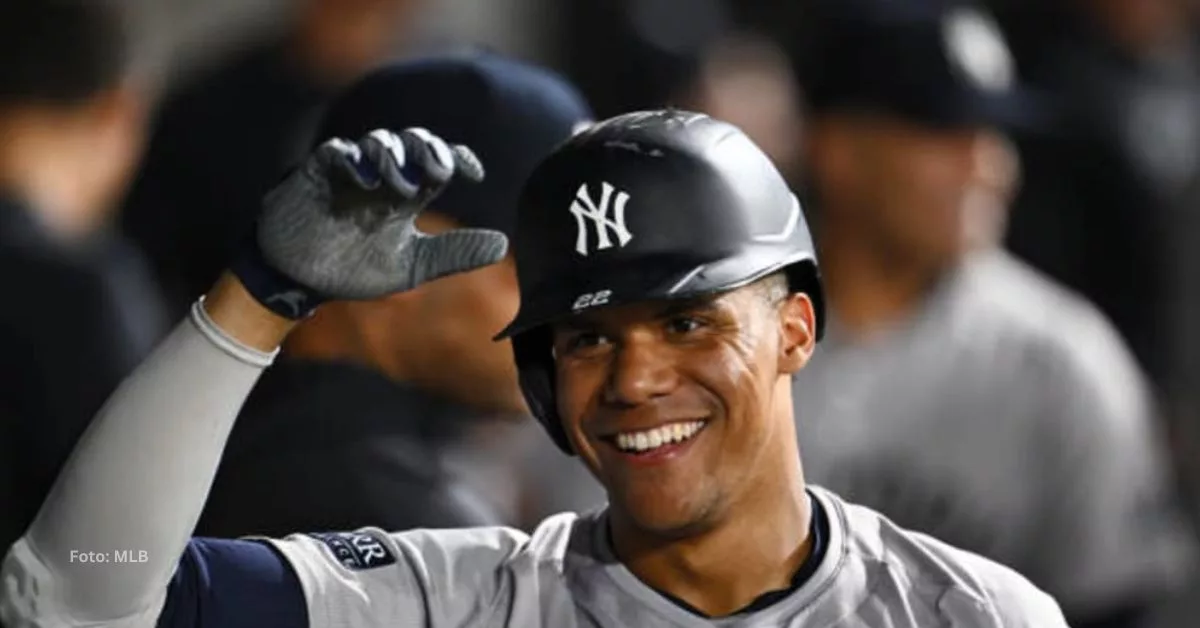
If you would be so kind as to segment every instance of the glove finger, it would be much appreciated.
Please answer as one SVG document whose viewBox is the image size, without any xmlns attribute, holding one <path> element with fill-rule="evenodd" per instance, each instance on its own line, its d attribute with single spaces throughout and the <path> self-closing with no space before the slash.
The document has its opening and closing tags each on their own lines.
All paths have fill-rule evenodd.
<svg viewBox="0 0 1200 628">
<path fill-rule="evenodd" d="M 392 132 L 382 129 L 378 129 L 368 134 L 360 143 L 367 158 L 375 167 L 389 187 L 406 199 L 414 198 L 420 190 L 420 180 L 410 180 L 402 170 L 409 159 L 408 152 L 403 142 Z"/>
<path fill-rule="evenodd" d="M 453 274 L 470 271 L 496 263 L 503 259 L 507 253 L 508 239 L 504 234 L 496 231 L 480 229 L 456 229 L 433 236 L 419 234 L 415 243 L 413 279 L 414 286 Z"/>
<path fill-rule="evenodd" d="M 332 138 L 322 143 L 314 152 L 314 157 L 319 166 L 324 169 L 336 167 L 337 162 L 344 156 L 352 154 L 356 160 L 360 152 L 359 147 L 353 143 L 341 138 Z"/>
<path fill-rule="evenodd" d="M 361 146 L 339 138 L 335 138 L 324 143 L 316 150 L 316 160 L 323 173 L 330 177 L 338 177 L 351 181 L 360 188 L 370 190 L 377 188 L 380 183 L 379 173 L 363 157 Z"/>
<path fill-rule="evenodd" d="M 452 149 L 455 161 L 455 170 L 457 174 L 477 183 L 483 181 L 486 175 L 484 167 L 479 159 L 473 151 L 468 147 L 464 145 L 454 145 Z"/>
<path fill-rule="evenodd" d="M 455 168 L 455 158 L 447 143 L 424 128 L 412 128 L 404 131 L 402 135 L 408 152 L 408 161 L 405 165 L 406 170 L 411 166 L 413 173 L 422 186 L 435 194 L 452 178 Z"/>
</svg>

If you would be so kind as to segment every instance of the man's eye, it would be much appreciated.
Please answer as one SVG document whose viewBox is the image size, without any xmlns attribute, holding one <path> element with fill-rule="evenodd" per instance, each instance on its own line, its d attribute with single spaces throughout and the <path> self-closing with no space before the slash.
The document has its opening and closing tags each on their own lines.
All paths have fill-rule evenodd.
<svg viewBox="0 0 1200 628">
<path fill-rule="evenodd" d="M 698 319 L 690 317 L 676 317 L 668 321 L 667 326 L 668 330 L 672 333 L 679 334 L 685 334 L 695 331 L 703 326 L 703 322 Z"/>
<path fill-rule="evenodd" d="M 592 332 L 583 332 L 574 335 L 568 339 L 567 346 L 569 351 L 574 351 L 581 350 L 602 345 L 607 342 L 607 338 L 601 334 Z"/>
</svg>

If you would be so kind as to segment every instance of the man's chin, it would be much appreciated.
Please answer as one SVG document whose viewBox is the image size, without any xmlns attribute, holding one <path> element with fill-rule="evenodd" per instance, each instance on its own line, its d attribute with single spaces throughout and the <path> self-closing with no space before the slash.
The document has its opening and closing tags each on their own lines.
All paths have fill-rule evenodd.
<svg viewBox="0 0 1200 628">
<path fill-rule="evenodd" d="M 610 496 L 610 508 L 617 517 L 641 532 L 661 539 L 677 539 L 691 537 L 703 532 L 711 527 L 711 508 L 704 507 L 695 496 L 677 496 L 665 495 L 661 494 Z"/>
</svg>

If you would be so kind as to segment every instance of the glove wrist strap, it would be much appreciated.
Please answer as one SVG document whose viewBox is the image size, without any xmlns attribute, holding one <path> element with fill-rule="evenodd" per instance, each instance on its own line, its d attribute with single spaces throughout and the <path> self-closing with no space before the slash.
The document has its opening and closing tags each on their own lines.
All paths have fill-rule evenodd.
<svg viewBox="0 0 1200 628">
<path fill-rule="evenodd" d="M 325 301 L 317 292 L 299 283 L 269 265 L 263 256 L 256 237 L 252 234 L 241 248 L 230 269 L 238 278 L 250 294 L 263 306 L 282 317 L 292 320 L 300 320 L 311 316 L 319 305 Z"/>
</svg>

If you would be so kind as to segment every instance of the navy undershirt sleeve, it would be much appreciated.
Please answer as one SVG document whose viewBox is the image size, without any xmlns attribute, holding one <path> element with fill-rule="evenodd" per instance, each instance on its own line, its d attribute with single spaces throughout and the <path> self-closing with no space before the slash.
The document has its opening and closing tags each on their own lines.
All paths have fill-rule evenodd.
<svg viewBox="0 0 1200 628">
<path fill-rule="evenodd" d="M 300 583 L 287 560 L 267 543 L 258 541 L 194 538 L 189 542 L 170 585 L 166 602 L 157 624 L 158 628 L 309 628 L 306 600 Z"/>
</svg>

